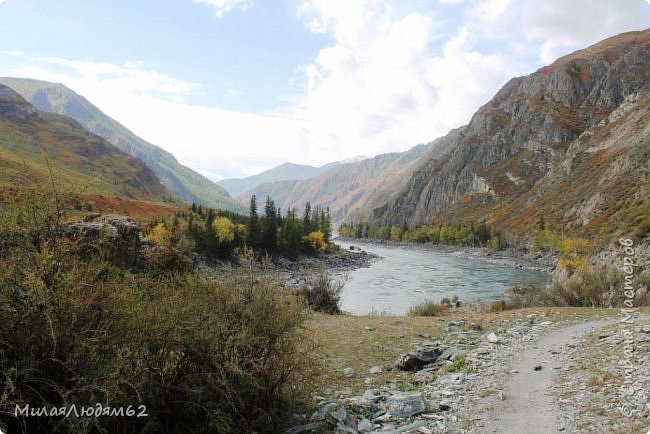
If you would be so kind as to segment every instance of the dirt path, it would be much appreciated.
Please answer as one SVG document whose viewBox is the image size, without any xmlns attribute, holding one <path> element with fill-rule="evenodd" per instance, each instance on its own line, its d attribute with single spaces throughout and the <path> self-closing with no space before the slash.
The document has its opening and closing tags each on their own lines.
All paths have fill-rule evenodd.
<svg viewBox="0 0 650 434">
<path fill-rule="evenodd" d="M 580 336 L 617 322 L 618 318 L 615 317 L 586 322 L 563 328 L 541 338 L 530 348 L 520 353 L 513 362 L 511 374 L 507 382 L 503 393 L 483 420 L 488 421 L 485 425 L 485 432 L 492 432 L 501 434 L 520 433 L 534 434 L 541 433 L 572 432 L 571 428 L 558 424 L 558 411 L 554 394 L 554 373 L 565 367 L 568 361 L 568 351 Z"/>
</svg>

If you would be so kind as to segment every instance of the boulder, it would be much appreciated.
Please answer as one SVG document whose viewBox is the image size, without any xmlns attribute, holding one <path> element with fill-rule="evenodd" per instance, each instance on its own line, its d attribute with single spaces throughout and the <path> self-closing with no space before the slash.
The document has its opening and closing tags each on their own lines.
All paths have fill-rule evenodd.
<svg viewBox="0 0 650 434">
<path fill-rule="evenodd" d="M 407 393 L 400 393 L 390 396 L 387 401 L 388 407 L 388 414 L 396 418 L 400 418 L 401 419 L 410 417 L 423 412 L 427 406 L 423 394 L 420 392 L 409 392 Z"/>
<path fill-rule="evenodd" d="M 79 251 L 82 258 L 87 259 L 97 256 L 117 266 L 126 267 L 134 266 L 138 263 L 141 244 L 139 227 L 134 220 L 127 216 L 111 214 L 104 215 L 92 214 L 82 220 L 65 224 L 63 230 L 65 235 L 71 239 L 76 241 L 79 247 Z"/>
<path fill-rule="evenodd" d="M 425 366 L 435 363 L 443 352 L 443 349 L 441 348 L 439 343 L 428 342 L 424 342 L 409 353 L 404 354 L 399 357 L 395 364 L 398 369 L 406 371 L 415 371 L 419 370 Z"/>
</svg>

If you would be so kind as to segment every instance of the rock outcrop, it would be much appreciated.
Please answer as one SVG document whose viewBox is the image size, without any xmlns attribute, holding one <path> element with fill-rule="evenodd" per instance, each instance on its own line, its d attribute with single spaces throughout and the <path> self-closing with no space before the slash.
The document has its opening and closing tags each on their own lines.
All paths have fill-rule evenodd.
<svg viewBox="0 0 650 434">
<path fill-rule="evenodd" d="M 38 112 L 35 107 L 28 103 L 18 94 L 11 89 L 0 85 L 0 116 L 5 117 L 14 121 L 24 121 L 38 116 Z"/>
<path fill-rule="evenodd" d="M 134 220 L 126 216 L 113 214 L 101 215 L 94 214 L 87 217 L 83 220 L 69 223 L 64 226 L 64 234 L 78 243 L 80 255 L 86 259 L 96 256 L 120 267 L 130 267 L 139 263 L 141 242 L 139 228 Z"/>
</svg>

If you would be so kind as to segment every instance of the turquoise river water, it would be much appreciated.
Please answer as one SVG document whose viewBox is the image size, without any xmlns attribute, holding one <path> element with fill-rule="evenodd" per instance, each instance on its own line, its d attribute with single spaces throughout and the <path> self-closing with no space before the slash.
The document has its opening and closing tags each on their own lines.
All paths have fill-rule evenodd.
<svg viewBox="0 0 650 434">
<path fill-rule="evenodd" d="M 353 245 L 382 257 L 367 268 L 362 268 L 350 272 L 342 293 L 342 309 L 357 315 L 367 314 L 372 312 L 399 315 L 406 313 L 411 306 L 427 299 L 439 301 L 444 297 L 458 296 L 461 301 L 499 299 L 508 288 L 517 285 L 529 283 L 544 285 L 548 283 L 550 275 L 542 272 L 525 270 L 472 258 L 466 258 L 418 248 L 386 246 L 353 242 Z M 349 249 L 350 243 L 336 242 L 343 248 Z"/>
</svg>

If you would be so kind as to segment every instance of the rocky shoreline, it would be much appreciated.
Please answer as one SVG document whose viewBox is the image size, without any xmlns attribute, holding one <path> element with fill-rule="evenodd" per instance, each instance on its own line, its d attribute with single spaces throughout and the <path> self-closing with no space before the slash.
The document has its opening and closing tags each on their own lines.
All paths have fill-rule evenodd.
<svg viewBox="0 0 650 434">
<path fill-rule="evenodd" d="M 277 268 L 279 280 L 287 287 L 297 289 L 308 284 L 315 276 L 324 271 L 333 278 L 341 280 L 346 279 L 346 274 L 360 268 L 365 268 L 381 258 L 377 255 L 358 249 L 350 250 L 339 248 L 313 256 L 300 256 L 296 258 L 278 257 L 273 259 L 273 263 Z"/>
</svg>

